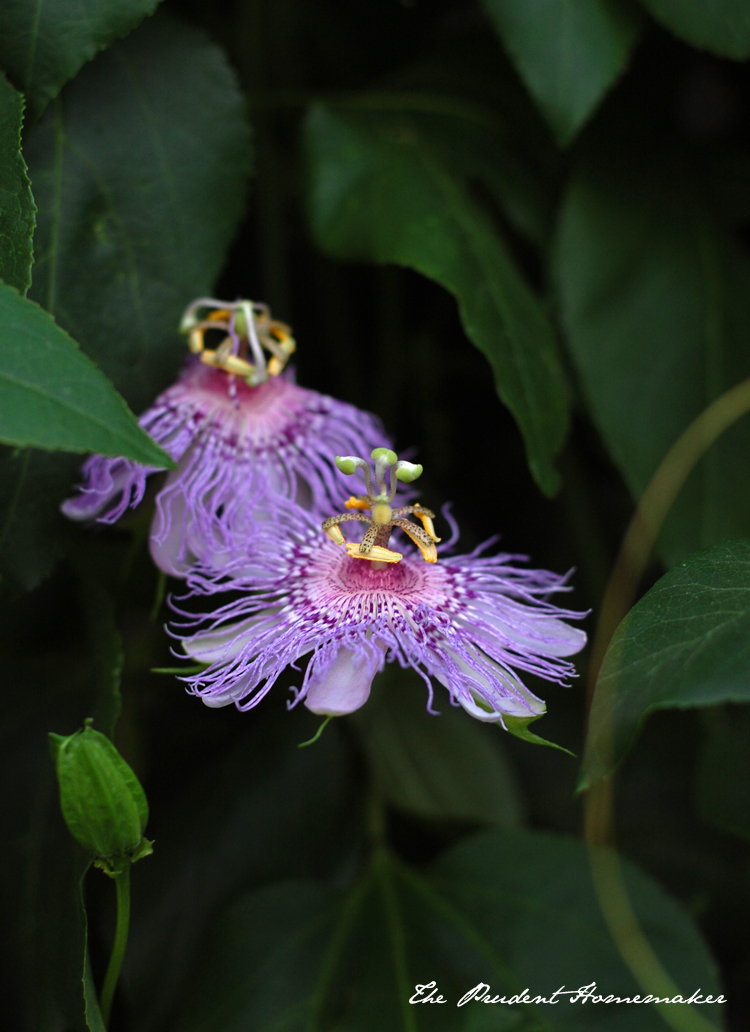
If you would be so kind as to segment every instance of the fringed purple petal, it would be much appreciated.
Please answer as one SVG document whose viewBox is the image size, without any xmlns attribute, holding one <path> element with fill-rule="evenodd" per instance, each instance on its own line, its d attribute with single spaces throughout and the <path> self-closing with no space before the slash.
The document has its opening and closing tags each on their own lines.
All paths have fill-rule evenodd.
<svg viewBox="0 0 750 1032">
<path fill-rule="evenodd" d="M 190 359 L 180 378 L 138 421 L 178 464 L 157 495 L 151 546 L 154 560 L 165 572 L 182 577 L 198 560 L 221 568 L 244 550 L 258 520 L 266 518 L 276 496 L 292 502 L 322 518 L 341 507 L 355 485 L 337 470 L 333 461 L 335 454 L 369 454 L 374 447 L 390 444 L 378 420 L 353 406 L 296 385 L 287 375 L 253 388 L 235 380 L 232 392 L 227 374 Z M 112 523 L 143 499 L 147 477 L 156 470 L 124 460 L 93 456 L 84 465 L 81 493 L 63 504 L 63 512 L 72 519 Z"/>
<path fill-rule="evenodd" d="M 220 572 L 197 568 L 189 576 L 192 598 L 231 589 L 235 597 L 208 615 L 188 615 L 174 632 L 190 655 L 212 663 L 205 672 L 186 679 L 192 692 L 207 700 L 232 698 L 241 710 L 256 705 L 286 667 L 311 654 L 301 686 L 294 697 L 320 713 L 347 712 L 363 703 L 373 676 L 385 661 L 395 661 L 445 685 L 453 701 L 482 719 L 501 721 L 503 714 L 536 717 L 546 706 L 522 684 L 523 672 L 564 684 L 576 671 L 566 657 L 583 647 L 586 635 L 562 621 L 579 619 L 586 615 L 557 607 L 549 596 L 569 589 L 563 576 L 517 566 L 518 558 L 504 554 L 459 556 L 428 565 L 406 544 L 402 561 L 380 570 L 367 561 L 352 558 L 326 538 L 308 515 L 280 506 L 272 526 L 258 527 L 250 557 Z M 252 579 L 243 575 L 242 563 L 252 565 Z M 223 654 L 216 653 L 216 641 L 223 642 Z"/>
</svg>

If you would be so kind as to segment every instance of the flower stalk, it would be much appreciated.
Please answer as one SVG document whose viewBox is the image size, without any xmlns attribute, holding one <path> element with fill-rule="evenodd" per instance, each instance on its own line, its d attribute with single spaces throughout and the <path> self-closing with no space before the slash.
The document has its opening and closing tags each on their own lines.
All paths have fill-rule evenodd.
<svg viewBox="0 0 750 1032">
<path fill-rule="evenodd" d="M 108 1027 L 114 995 L 121 969 L 126 949 L 129 932 L 130 916 L 130 865 L 114 877 L 117 896 L 117 919 L 114 943 L 101 995 L 100 1007 L 104 1024 Z"/>
</svg>

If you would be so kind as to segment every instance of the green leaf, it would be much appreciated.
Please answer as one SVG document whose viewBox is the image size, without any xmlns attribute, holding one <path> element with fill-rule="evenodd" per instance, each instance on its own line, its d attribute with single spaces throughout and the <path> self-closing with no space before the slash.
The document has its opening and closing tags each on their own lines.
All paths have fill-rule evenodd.
<svg viewBox="0 0 750 1032">
<path fill-rule="evenodd" d="M 659 1032 L 664 1026 L 661 1017 L 648 1005 L 574 1003 L 558 995 L 556 1004 L 485 1005 L 474 1000 L 457 1009 L 458 1000 L 483 981 L 495 997 L 549 997 L 561 987 L 574 991 L 593 982 L 601 995 L 643 996 L 608 935 L 593 890 L 585 847 L 579 841 L 538 833 L 498 830 L 467 838 L 423 872 L 410 870 L 386 853 L 377 853 L 369 870 L 348 891 L 310 882 L 285 882 L 240 896 L 226 911 L 207 940 L 177 1021 L 169 1027 L 176 1032 L 207 1032 L 335 1029 L 344 1032 L 417 1032 L 465 1032 L 521 1026 L 525 1029 Z M 715 997 L 720 993 L 713 964 L 692 921 L 649 878 L 625 864 L 625 882 L 645 932 L 686 998 L 698 989 Z M 417 987 L 434 981 L 446 1004 L 408 1004 Z M 702 1005 L 702 1015 L 721 1024 L 719 1007 Z"/>
<path fill-rule="evenodd" d="M 85 910 L 84 887 L 85 872 L 80 882 L 80 899 L 85 923 L 83 970 L 83 989 L 85 1022 L 90 1032 L 106 1032 L 106 1026 L 102 1017 L 90 962 L 88 946 L 88 930 Z"/>
<path fill-rule="evenodd" d="M 513 771 L 501 748 L 494 729 L 481 724 L 460 709 L 451 706 L 447 692 L 435 698 L 432 707 L 439 715 L 427 713 L 427 694 L 424 682 L 410 671 L 404 671 L 392 663 L 375 681 L 372 697 L 353 719 L 361 735 L 369 761 L 385 799 L 396 807 L 428 818 L 439 819 L 457 819 L 472 822 L 513 826 L 521 822 L 522 805 Z"/>
<path fill-rule="evenodd" d="M 134 416 L 94 364 L 40 307 L 19 295 L 14 288 L 0 284 L 0 320 L 3 330 L 0 346 L 0 440 L 8 444 L 80 452 L 90 451 L 129 458 L 147 465 L 164 466 L 173 465 L 168 457 L 138 425 Z"/>
<path fill-rule="evenodd" d="M 520 3 L 516 0 L 484 0 L 484 4 L 520 75 L 548 121 L 559 143 L 564 146 L 572 140 L 591 115 L 607 91 L 624 70 L 639 33 L 640 21 L 631 7 L 618 0 L 539 0 Z"/>
<path fill-rule="evenodd" d="M 726 57 L 741 61 L 747 60 L 750 56 L 750 8 L 745 0 L 689 0 L 641 0 L 642 5 L 660 22 L 676 35 L 697 48 L 707 50 L 721 57 Z"/>
<path fill-rule="evenodd" d="M 318 106 L 309 113 L 305 130 L 310 169 L 310 221 L 320 247 L 336 258 L 406 265 L 435 280 L 456 296 L 466 334 L 490 361 L 498 394 L 514 415 L 524 437 L 529 465 L 540 487 L 549 495 L 555 492 L 559 478 L 552 461 L 565 440 L 568 417 L 566 386 L 553 331 L 540 303 L 521 276 L 492 223 L 492 218 L 474 201 L 467 183 L 446 159 L 446 151 L 433 145 L 415 117 L 364 110 L 353 114 Z"/>
<path fill-rule="evenodd" d="M 594 695 L 580 785 L 584 789 L 605 775 L 620 761 L 633 742 L 644 719 L 656 709 L 709 706 L 728 701 L 750 701 L 750 541 L 724 542 L 689 558 L 668 572 L 634 607 L 617 629 L 604 659 Z"/>
<path fill-rule="evenodd" d="M 540 716 L 525 718 L 516 717 L 505 715 L 503 719 L 508 732 L 521 739 L 532 744 L 547 746 L 556 749 L 574 757 L 574 753 L 564 747 L 560 746 L 537 735 L 533 732 L 529 730 L 529 725 L 540 718 Z"/>
<path fill-rule="evenodd" d="M 234 746 L 217 756 L 212 752 L 202 766 L 192 765 L 194 777 L 176 781 L 169 795 L 152 801 L 152 824 L 159 827 L 158 863 L 140 865 L 134 874 L 139 889 L 134 893 L 131 930 L 122 986 L 138 1032 L 151 1032 L 165 1027 L 165 1018 L 185 993 L 191 977 L 191 965 L 202 947 L 212 915 L 238 892 L 275 878 L 322 877 L 337 863 L 349 863 L 353 820 L 358 821 L 361 810 L 356 781 L 339 722 L 335 720 L 315 746 L 299 750 L 298 743 L 311 736 L 320 719 L 305 711 L 287 712 L 282 699 L 269 699 L 254 714 Z M 205 713 L 198 716 L 201 741 L 205 736 Z"/>
<path fill-rule="evenodd" d="M 187 349 L 177 330 L 182 311 L 193 298 L 210 293 L 243 210 L 249 163 L 248 126 L 236 79 L 220 49 L 195 30 L 160 14 L 94 60 L 68 85 L 27 140 L 26 153 L 39 211 L 32 297 L 50 311 L 92 357 L 136 411 L 142 411 L 173 378 Z"/>
<path fill-rule="evenodd" d="M 58 507 L 69 493 L 80 464 L 80 456 L 37 451 L 33 449 L 14 450 L 0 447 L 0 566 L 23 590 L 30 591 L 45 579 L 63 555 L 73 536 L 73 525 L 62 516 Z"/>
<path fill-rule="evenodd" d="M 40 1032 L 52 1032 L 56 1029 L 102 1032 L 95 1022 L 95 1002 L 86 973 L 86 918 L 80 886 L 91 860 L 73 839 L 62 818 L 54 769 L 46 744 L 49 726 L 72 731 L 89 712 L 112 712 L 119 682 L 120 648 L 110 601 L 100 593 L 96 598 L 99 613 L 88 613 L 83 637 L 76 623 L 76 591 L 68 597 L 76 654 L 49 652 L 49 627 L 39 626 L 39 648 L 16 660 L 6 631 L 4 646 L 5 696 L 0 723 L 0 776 L 5 789 L 2 825 L 9 844 L 0 857 L 0 882 L 4 885 L 2 936 L 5 956 L 13 960 L 13 977 L 24 1005 L 24 1020 L 17 1025 Z M 29 612 L 38 612 L 39 601 L 26 597 L 20 603 Z"/>
<path fill-rule="evenodd" d="M 24 93 L 34 115 L 39 115 L 49 101 L 57 95 L 64 84 L 101 50 L 129 32 L 145 17 L 153 13 L 160 0 L 117 0 L 83 5 L 74 0 L 5 0 L 0 7 L 0 63 L 19 89 Z"/>
<path fill-rule="evenodd" d="M 699 814 L 706 823 L 750 841 L 750 708 L 729 706 L 706 711 L 705 718 L 707 735 L 701 749 L 696 774 L 696 801 Z"/>
<path fill-rule="evenodd" d="M 35 208 L 25 162 L 21 152 L 21 131 L 23 120 L 23 98 L 10 85 L 0 72 L 0 279 L 25 293 L 31 283 L 32 239 L 35 223 Z"/>
<path fill-rule="evenodd" d="M 621 152 L 579 171 L 573 178 L 563 205 L 554 259 L 564 327 L 591 414 L 634 497 L 641 494 L 664 455 L 693 418 L 725 390 L 750 375 L 750 262 L 746 254 L 715 226 L 697 200 L 698 192 L 691 184 L 689 166 L 654 152 L 635 166 Z M 746 418 L 721 436 L 686 482 L 663 528 L 659 553 L 669 565 L 721 539 L 750 534 L 750 421 Z M 658 180 L 648 168 L 660 168 Z"/>
</svg>

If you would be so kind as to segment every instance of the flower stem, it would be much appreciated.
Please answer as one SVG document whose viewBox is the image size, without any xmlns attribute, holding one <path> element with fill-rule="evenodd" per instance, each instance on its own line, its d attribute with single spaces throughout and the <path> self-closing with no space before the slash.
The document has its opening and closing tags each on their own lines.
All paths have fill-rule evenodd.
<svg viewBox="0 0 750 1032">
<path fill-rule="evenodd" d="M 130 910 L 130 866 L 128 865 L 121 873 L 115 876 L 115 882 L 117 894 L 117 920 L 114 944 L 101 996 L 101 1010 L 104 1026 L 108 1025 L 115 990 L 119 976 L 125 952 L 129 932 Z"/>
</svg>

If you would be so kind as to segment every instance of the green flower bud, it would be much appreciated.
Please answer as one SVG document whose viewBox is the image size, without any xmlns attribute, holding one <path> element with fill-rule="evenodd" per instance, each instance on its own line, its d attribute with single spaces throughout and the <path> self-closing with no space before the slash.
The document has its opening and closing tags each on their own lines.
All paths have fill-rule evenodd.
<svg viewBox="0 0 750 1032">
<path fill-rule="evenodd" d="M 362 461 L 356 457 L 350 456 L 343 457 L 341 456 L 335 456 L 335 463 L 338 469 L 344 474 L 349 475 L 353 474 Z"/>
<path fill-rule="evenodd" d="M 406 483 L 411 483 L 416 480 L 422 475 L 423 467 L 421 464 L 414 464 L 404 461 L 402 461 L 396 471 L 396 478 L 400 481 Z"/>
<path fill-rule="evenodd" d="M 92 721 L 89 717 L 83 729 L 67 737 L 50 734 L 50 747 L 60 787 L 61 810 L 70 832 L 82 847 L 97 858 L 95 863 L 114 877 L 131 863 L 152 852 L 151 843 L 142 836 L 148 819 L 148 803 L 138 779 L 108 738 L 91 727 Z"/>
<path fill-rule="evenodd" d="M 371 454 L 371 458 L 374 460 L 382 459 L 387 460 L 387 465 L 392 465 L 397 462 L 397 457 L 396 453 L 389 449 L 384 447 L 374 448 Z"/>
</svg>

